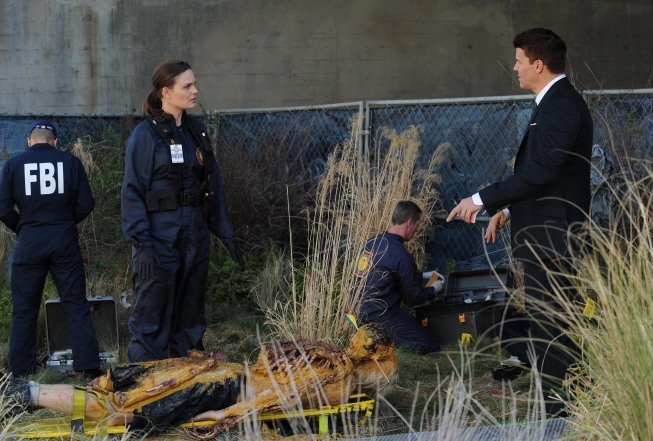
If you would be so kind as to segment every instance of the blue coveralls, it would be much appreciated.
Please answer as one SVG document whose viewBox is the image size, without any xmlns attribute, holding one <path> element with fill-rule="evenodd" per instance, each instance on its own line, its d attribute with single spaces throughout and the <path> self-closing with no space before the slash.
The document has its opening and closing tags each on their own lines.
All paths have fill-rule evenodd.
<svg viewBox="0 0 653 441">
<path fill-rule="evenodd" d="M 100 365 L 98 344 L 92 323 L 86 293 L 84 266 L 79 246 L 76 224 L 84 219 L 92 212 L 95 203 L 84 168 L 78 158 L 44 143 L 34 145 L 26 151 L 8 159 L 3 169 L 0 186 L 0 220 L 17 234 L 17 242 L 13 257 L 11 285 L 13 311 L 10 350 L 10 371 L 17 376 L 25 376 L 36 372 L 37 324 L 43 289 L 48 270 L 52 276 L 64 309 L 73 353 L 73 368 L 77 371 L 97 369 Z"/>
<path fill-rule="evenodd" d="M 129 327 L 132 337 L 127 353 L 130 362 L 149 361 L 184 356 L 190 348 L 203 350 L 202 339 L 206 328 L 205 305 L 205 294 L 207 282 L 211 231 L 227 245 L 236 241 L 228 214 L 223 186 L 213 152 L 203 151 L 189 129 L 185 115 L 181 126 L 177 127 L 173 123 L 168 123 L 183 151 L 182 186 L 177 185 L 169 172 L 170 158 L 170 141 L 159 136 L 148 121 L 139 122 L 129 138 L 126 149 L 125 175 L 122 190 L 122 228 L 127 240 L 132 244 L 132 263 L 134 287 L 137 297 L 134 309 L 129 320 Z M 213 161 L 208 187 L 211 209 L 208 217 L 203 210 L 202 199 L 186 204 L 179 203 L 171 209 L 163 211 L 147 211 L 146 198 L 150 191 L 173 191 L 193 196 L 200 194 L 208 161 Z M 139 272 L 139 247 L 154 247 L 161 264 L 151 280 L 143 280 Z M 205 131 L 203 123 L 196 121 L 200 128 Z"/>
<path fill-rule="evenodd" d="M 360 318 L 363 323 L 375 322 L 384 324 L 393 332 L 396 346 L 406 347 L 421 353 L 432 353 L 440 350 L 440 344 L 433 339 L 426 329 L 409 313 L 401 309 L 402 301 L 410 306 L 415 306 L 434 298 L 434 289 L 423 287 L 422 273 L 418 271 L 413 257 L 404 246 L 404 238 L 398 235 L 386 232 L 368 240 L 359 257 L 355 274 L 364 285 L 362 289 L 363 298 L 360 311 Z"/>
</svg>

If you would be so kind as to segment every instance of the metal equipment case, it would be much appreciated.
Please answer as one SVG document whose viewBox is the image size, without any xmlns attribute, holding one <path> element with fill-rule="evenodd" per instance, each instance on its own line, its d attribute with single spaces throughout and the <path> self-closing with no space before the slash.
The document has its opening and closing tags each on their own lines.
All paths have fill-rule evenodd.
<svg viewBox="0 0 653 441">
<path fill-rule="evenodd" d="M 448 274 L 444 294 L 444 303 L 449 304 L 453 304 L 483 302 L 493 301 L 498 302 L 504 302 L 506 293 L 505 287 L 510 286 L 511 280 L 511 274 L 506 268 L 497 268 L 493 269 L 483 269 L 453 272 Z"/>
<path fill-rule="evenodd" d="M 74 374 L 73 365 L 73 357 L 64 310 L 60 299 L 53 299 L 45 301 L 45 314 L 48 354 L 47 369 L 52 372 L 70 375 Z M 97 296 L 88 299 L 92 322 L 96 333 L 100 350 L 100 356 L 101 368 L 104 369 L 116 363 L 119 349 L 117 318 L 115 303 L 113 296 Z"/>
<path fill-rule="evenodd" d="M 443 297 L 444 304 L 429 305 L 416 308 L 416 317 L 435 339 L 441 343 L 449 343 L 458 341 L 475 340 L 482 337 L 492 338 L 499 337 L 499 330 L 507 295 L 505 288 L 511 283 L 509 271 L 502 268 L 453 272 L 448 274 Z"/>
</svg>

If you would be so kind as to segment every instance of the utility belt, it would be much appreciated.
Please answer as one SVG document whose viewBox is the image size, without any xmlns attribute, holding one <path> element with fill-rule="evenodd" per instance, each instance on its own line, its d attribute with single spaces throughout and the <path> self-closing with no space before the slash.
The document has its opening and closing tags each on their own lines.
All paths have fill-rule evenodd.
<svg viewBox="0 0 653 441">
<path fill-rule="evenodd" d="M 199 206 L 203 204 L 204 200 L 204 192 L 197 193 L 177 192 L 171 189 L 166 190 L 152 190 L 146 192 L 146 203 L 147 211 L 151 213 L 176 210 L 180 206 Z"/>
<path fill-rule="evenodd" d="M 203 193 L 188 193 L 182 192 L 177 194 L 177 200 L 180 205 L 200 206 L 203 203 L 204 195 Z"/>
</svg>

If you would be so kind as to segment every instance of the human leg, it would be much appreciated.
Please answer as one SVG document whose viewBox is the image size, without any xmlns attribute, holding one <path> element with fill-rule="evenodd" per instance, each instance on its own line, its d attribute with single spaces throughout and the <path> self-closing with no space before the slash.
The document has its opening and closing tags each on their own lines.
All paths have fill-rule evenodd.
<svg viewBox="0 0 653 441">
<path fill-rule="evenodd" d="M 511 358 L 519 360 L 519 363 L 528 363 L 528 348 L 527 339 L 529 335 L 529 329 L 531 320 L 525 309 L 525 301 L 524 272 L 521 260 L 514 259 L 511 265 L 511 269 L 508 273 L 507 284 L 512 292 L 506 297 L 507 302 L 502 312 L 499 333 L 502 348 L 506 351 Z"/>
<path fill-rule="evenodd" d="M 440 351 L 440 345 L 418 321 L 409 313 L 400 309 L 391 312 L 387 311 L 375 321 L 385 324 L 394 336 L 395 346 L 402 347 L 408 348 L 422 354 L 434 353 Z"/>
<path fill-rule="evenodd" d="M 209 258 L 209 248 L 206 240 L 197 243 L 196 239 L 185 244 L 183 263 L 178 274 L 175 298 L 175 311 L 173 317 L 173 323 L 170 341 L 170 355 L 174 357 L 184 357 L 190 349 L 205 350 L 202 341 L 207 325 L 205 312 L 206 292 Z"/>
<path fill-rule="evenodd" d="M 81 254 L 78 249 L 71 253 L 58 257 L 52 261 L 50 268 L 54 283 L 57 288 L 66 317 L 73 357 L 73 368 L 77 371 L 87 371 L 96 370 L 100 368 L 99 348 L 95 331 L 91 318 L 89 305 L 86 294 L 85 274 Z"/>
<path fill-rule="evenodd" d="M 501 361 L 492 373 L 495 380 L 513 380 L 529 370 L 530 366 L 530 362 L 528 354 L 530 327 L 531 318 L 524 312 L 518 311 L 513 305 L 508 305 L 505 309 L 501 324 L 501 345 L 508 355 L 508 359 Z"/>
<path fill-rule="evenodd" d="M 12 325 L 10 343 L 10 370 L 14 376 L 26 376 L 35 372 L 37 367 L 36 353 L 37 347 L 37 323 L 43 289 L 48 269 L 46 265 L 33 264 L 27 265 L 13 264 L 11 281 L 12 303 Z"/>
<path fill-rule="evenodd" d="M 69 415 L 73 415 L 74 405 L 74 398 L 75 388 L 73 385 L 61 384 L 39 384 L 39 392 L 36 407 L 46 408 L 60 412 Z M 112 426 L 126 425 L 132 422 L 134 417 L 133 412 L 116 412 L 108 400 L 100 400 L 95 393 L 87 392 L 83 392 L 85 395 L 85 418 L 94 421 L 105 420 L 107 425 Z"/>
<path fill-rule="evenodd" d="M 561 402 L 547 399 L 553 393 L 557 393 L 564 397 L 563 383 L 568 368 L 579 356 L 575 345 L 569 336 L 566 328 L 560 317 L 561 308 L 553 293 L 557 289 L 562 289 L 566 295 L 572 295 L 569 281 L 565 275 L 569 269 L 559 260 L 536 263 L 524 263 L 527 302 L 527 308 L 531 317 L 530 332 L 539 371 L 542 376 L 542 385 L 546 401 L 546 411 L 549 416 L 556 416 L 564 407 Z"/>
<path fill-rule="evenodd" d="M 513 307 L 508 307 L 503 324 L 503 329 L 501 341 L 503 346 L 508 354 L 517 358 L 523 363 L 528 362 L 527 352 L 527 338 L 529 334 L 530 319 L 525 313 L 516 311 Z"/>
<path fill-rule="evenodd" d="M 128 324 L 132 337 L 127 350 L 127 355 L 130 362 L 162 360 L 169 357 L 168 348 L 172 324 L 176 278 L 178 268 L 177 264 L 165 262 L 162 258 L 162 267 L 154 268 L 154 277 L 144 281 L 138 271 L 139 263 L 138 251 L 134 248 L 132 254 L 133 282 L 136 295 L 136 304 L 130 317 Z"/>
<path fill-rule="evenodd" d="M 75 386 L 66 384 L 39 384 L 38 400 L 36 400 L 36 407 L 46 408 L 60 412 L 69 415 L 73 415 L 74 405 L 74 398 Z M 95 421 L 99 421 L 103 419 L 107 419 L 107 425 L 121 425 L 131 422 L 133 418 L 133 413 L 129 412 L 115 412 L 113 408 L 107 400 L 101 401 L 95 393 L 85 392 L 85 418 Z"/>
<path fill-rule="evenodd" d="M 10 405 L 21 411 L 37 408 L 45 408 L 57 411 L 72 416 L 74 409 L 74 402 L 75 386 L 66 384 L 41 384 L 20 378 L 9 377 L 2 379 L 0 386 L 0 394 L 3 398 L 3 403 Z M 109 400 L 100 400 L 96 394 L 82 390 L 76 390 L 84 394 L 84 400 L 85 418 L 95 421 L 106 420 L 108 425 L 117 425 L 129 423 L 133 418 L 132 412 L 126 413 L 115 412 Z"/>
</svg>

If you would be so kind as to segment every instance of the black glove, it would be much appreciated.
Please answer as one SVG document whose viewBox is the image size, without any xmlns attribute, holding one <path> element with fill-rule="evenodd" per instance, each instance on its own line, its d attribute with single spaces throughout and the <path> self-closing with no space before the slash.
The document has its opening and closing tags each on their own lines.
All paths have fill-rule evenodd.
<svg viewBox="0 0 653 441">
<path fill-rule="evenodd" d="M 160 261 L 156 253 L 154 248 L 150 246 L 144 246 L 139 249 L 138 260 L 138 267 L 137 267 L 141 280 L 146 281 L 151 280 L 155 275 L 155 270 L 160 267 Z"/>
<path fill-rule="evenodd" d="M 245 264 L 243 259 L 242 254 L 238 246 L 235 241 L 229 241 L 224 243 L 231 257 L 239 266 L 241 271 L 245 271 Z"/>
</svg>

